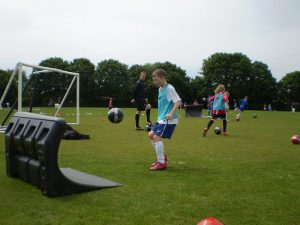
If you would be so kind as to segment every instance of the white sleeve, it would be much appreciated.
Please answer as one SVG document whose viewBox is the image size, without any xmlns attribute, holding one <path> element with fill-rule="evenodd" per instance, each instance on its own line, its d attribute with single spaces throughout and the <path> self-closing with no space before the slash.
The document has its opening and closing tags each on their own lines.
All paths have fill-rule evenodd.
<svg viewBox="0 0 300 225">
<path fill-rule="evenodd" d="M 168 101 L 172 101 L 172 102 L 176 103 L 176 102 L 181 100 L 175 89 L 172 85 L 168 85 L 167 96 Z"/>
</svg>

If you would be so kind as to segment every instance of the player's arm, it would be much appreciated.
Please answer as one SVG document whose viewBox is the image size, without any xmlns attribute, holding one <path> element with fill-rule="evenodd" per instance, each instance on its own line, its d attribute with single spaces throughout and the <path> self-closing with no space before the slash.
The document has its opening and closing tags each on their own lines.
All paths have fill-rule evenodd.
<svg viewBox="0 0 300 225">
<path fill-rule="evenodd" d="M 228 95 L 224 95 L 223 100 L 225 104 L 226 109 L 229 110 L 228 97 Z"/>
<path fill-rule="evenodd" d="M 228 111 L 230 108 L 229 104 L 227 103 L 229 102 L 225 102 L 225 106 Z"/>
<path fill-rule="evenodd" d="M 213 103 L 215 96 L 211 96 L 209 99 L 209 104 L 211 109 L 213 109 Z"/>
<path fill-rule="evenodd" d="M 176 101 L 173 107 L 173 108 L 170 113 L 166 115 L 167 119 L 169 120 L 173 119 L 173 116 L 175 112 L 176 112 L 179 107 L 181 103 L 181 100 L 178 100 L 177 103 Z"/>
<path fill-rule="evenodd" d="M 137 83 L 133 92 L 133 99 L 131 101 L 133 104 L 136 100 L 137 94 L 139 90 L 139 83 Z"/>
<path fill-rule="evenodd" d="M 171 86 L 168 90 L 168 98 L 175 103 L 174 104 L 174 105 L 170 113 L 166 116 L 168 120 L 174 119 L 173 118 L 173 116 L 174 114 L 181 104 L 181 100 L 175 89 L 172 87 Z"/>
</svg>

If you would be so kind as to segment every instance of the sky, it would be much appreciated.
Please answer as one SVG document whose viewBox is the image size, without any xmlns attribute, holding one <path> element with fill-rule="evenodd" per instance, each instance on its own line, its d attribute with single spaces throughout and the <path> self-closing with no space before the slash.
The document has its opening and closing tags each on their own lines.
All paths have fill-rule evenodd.
<svg viewBox="0 0 300 225">
<path fill-rule="evenodd" d="M 52 57 L 59 57 L 69 61 L 83 57 L 88 59 L 96 65 L 104 59 L 115 59 L 128 65 L 161 62 L 169 61 L 184 69 L 191 78 L 200 74 L 203 61 L 216 52 L 234 53 L 238 52 L 247 55 L 252 62 L 259 61 L 267 64 L 273 75 L 278 81 L 286 74 L 300 69 L 300 0 L 294 0 L 83 0 L 0 0 L 0 69 L 13 69 L 18 62 L 36 65 L 43 60 Z"/>
</svg>

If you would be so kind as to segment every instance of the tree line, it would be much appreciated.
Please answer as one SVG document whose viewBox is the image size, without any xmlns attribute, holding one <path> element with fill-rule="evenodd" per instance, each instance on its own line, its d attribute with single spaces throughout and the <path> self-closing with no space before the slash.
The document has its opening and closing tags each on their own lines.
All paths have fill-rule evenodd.
<svg viewBox="0 0 300 225">
<path fill-rule="evenodd" d="M 247 56 L 241 53 L 215 53 L 203 61 L 198 74 L 195 78 L 189 77 L 185 70 L 170 62 L 147 63 L 143 65 L 136 64 L 131 66 L 125 64 L 114 59 L 110 59 L 104 60 L 95 65 L 88 58 L 77 58 L 70 62 L 58 57 L 52 57 L 41 61 L 38 65 L 80 73 L 80 106 L 107 106 L 109 98 L 113 98 L 115 106 L 124 107 L 135 107 L 130 102 L 135 84 L 139 77 L 140 71 L 146 71 L 147 77 L 145 84 L 147 92 L 147 96 L 152 105 L 156 106 L 157 102 L 157 89 L 153 84 L 151 74 L 155 69 L 160 68 L 166 70 L 168 77 L 168 82 L 174 85 L 184 103 L 190 104 L 196 99 L 201 103 L 201 99 L 214 94 L 215 87 L 219 84 L 224 84 L 226 88 L 230 93 L 230 105 L 234 100 L 238 101 L 245 96 L 249 96 L 249 109 L 262 109 L 264 104 L 272 104 L 274 109 L 281 110 L 289 110 L 291 105 L 298 106 L 300 99 L 300 71 L 294 71 L 285 75 L 278 83 L 274 77 L 266 64 L 258 61 L 252 62 Z M 53 76 L 53 74 L 47 73 L 36 76 L 25 96 L 25 101 L 29 102 L 34 91 L 34 104 L 46 106 L 51 102 L 59 102 L 63 96 L 71 80 L 71 76 Z M 1 97 L 12 72 L 11 70 L 0 70 L 0 93 Z M 16 98 L 17 84 L 15 79 L 7 98 L 4 102 L 12 102 Z M 32 75 L 24 75 L 24 82 L 28 82 Z M 76 93 L 73 87 L 71 95 Z M 70 100 L 66 102 L 72 105 L 72 101 Z"/>
</svg>

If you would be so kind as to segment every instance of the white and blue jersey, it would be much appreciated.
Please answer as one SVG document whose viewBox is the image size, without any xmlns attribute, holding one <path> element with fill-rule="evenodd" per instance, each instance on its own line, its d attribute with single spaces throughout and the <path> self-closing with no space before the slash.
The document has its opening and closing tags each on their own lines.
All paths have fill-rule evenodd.
<svg viewBox="0 0 300 225">
<path fill-rule="evenodd" d="M 161 86 L 158 91 L 158 118 L 157 122 L 161 124 L 166 124 L 167 122 L 166 116 L 171 112 L 176 102 L 181 100 L 175 89 L 172 85 L 168 84 L 163 88 Z M 178 122 L 178 112 L 175 112 L 172 120 L 168 120 L 168 124 L 177 124 Z"/>
<path fill-rule="evenodd" d="M 177 123 L 178 123 L 178 114 L 176 111 L 173 115 L 173 117 L 171 120 L 167 120 L 166 116 L 171 112 L 173 108 L 175 103 L 181 100 L 177 93 L 172 85 L 168 84 L 163 88 L 159 88 L 158 101 L 158 120 L 154 125 L 151 130 L 157 135 L 163 138 L 171 138 Z"/>
</svg>

